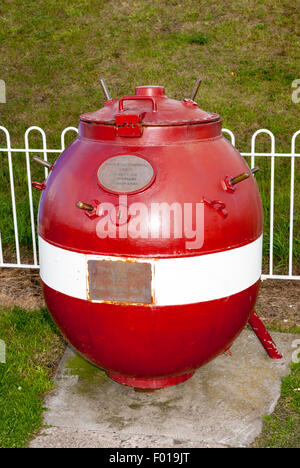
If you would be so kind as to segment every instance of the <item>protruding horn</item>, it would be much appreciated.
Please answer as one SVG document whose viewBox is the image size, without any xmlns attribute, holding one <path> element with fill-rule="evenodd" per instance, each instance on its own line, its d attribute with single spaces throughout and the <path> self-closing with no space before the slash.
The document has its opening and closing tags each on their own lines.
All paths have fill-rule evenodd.
<svg viewBox="0 0 300 468">
<path fill-rule="evenodd" d="M 105 96 L 107 100 L 111 100 L 112 98 L 110 93 L 108 89 L 105 81 L 104 78 L 99 78 L 99 81 L 101 85 Z"/>
<path fill-rule="evenodd" d="M 241 182 L 242 181 L 248 178 L 249 178 L 250 174 L 250 172 L 245 172 L 231 179 L 230 182 L 231 185 L 234 185 Z"/>
<path fill-rule="evenodd" d="M 33 160 L 38 163 L 48 168 L 52 167 L 51 166 L 51 162 L 50 164 L 49 162 L 44 160 L 45 159 L 42 159 L 37 156 L 33 156 L 32 160 Z"/>
<path fill-rule="evenodd" d="M 76 204 L 77 208 L 91 212 L 95 209 L 94 208 L 92 205 L 79 201 Z"/>
<path fill-rule="evenodd" d="M 252 174 L 254 174 L 259 171 L 259 167 L 257 166 L 251 169 Z"/>
<path fill-rule="evenodd" d="M 241 182 L 242 181 L 250 177 L 250 172 L 245 172 L 231 179 L 230 182 L 231 185 L 234 185 Z M 255 166 L 257 167 L 255 167 L 251 169 L 251 173 L 254 174 L 259 170 L 259 167 Z"/>
<path fill-rule="evenodd" d="M 201 84 L 202 80 L 201 78 L 198 78 L 195 83 L 194 87 L 190 96 L 190 99 L 194 101 L 198 92 L 199 88 Z"/>
</svg>

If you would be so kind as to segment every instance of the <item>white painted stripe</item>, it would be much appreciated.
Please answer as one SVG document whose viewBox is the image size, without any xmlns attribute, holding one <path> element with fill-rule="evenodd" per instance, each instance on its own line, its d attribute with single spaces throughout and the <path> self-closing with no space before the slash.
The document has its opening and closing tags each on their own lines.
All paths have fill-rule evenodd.
<svg viewBox="0 0 300 468">
<path fill-rule="evenodd" d="M 221 252 L 206 255 L 191 257 L 183 257 L 175 259 L 163 259 L 155 263 L 154 290 L 158 305 L 169 305 L 193 303 L 212 300 L 226 297 L 244 290 L 255 283 L 260 278 L 261 272 L 261 266 L 262 258 L 261 254 L 262 246 L 262 236 L 256 241 L 241 247 Z"/>
<path fill-rule="evenodd" d="M 59 248 L 45 241 L 39 236 L 39 248 L 40 270 L 40 275 L 43 282 L 55 290 L 76 298 L 83 299 L 87 299 L 86 286 L 86 255 Z"/>
<path fill-rule="evenodd" d="M 246 289 L 255 283 L 261 277 L 262 251 L 262 236 L 255 241 L 241 247 L 207 255 L 161 259 L 151 259 L 143 258 L 131 259 L 135 261 L 152 263 L 153 269 L 153 287 L 156 305 L 162 306 L 194 303 L 218 299 L 235 294 Z M 39 238 L 40 272 L 42 280 L 50 287 L 60 292 L 73 297 L 87 300 L 87 260 L 94 259 L 116 261 L 125 261 L 129 258 L 97 255 L 88 255 L 59 248 Z"/>
</svg>

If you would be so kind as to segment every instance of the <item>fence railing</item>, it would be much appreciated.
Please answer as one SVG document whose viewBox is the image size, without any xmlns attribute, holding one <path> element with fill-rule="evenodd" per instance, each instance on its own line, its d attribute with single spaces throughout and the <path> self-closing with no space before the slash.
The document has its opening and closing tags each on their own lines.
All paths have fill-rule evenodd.
<svg viewBox="0 0 300 468">
<path fill-rule="evenodd" d="M 243 157 L 249 157 L 251 167 L 254 167 L 256 157 L 263 157 L 270 158 L 271 163 L 270 178 L 270 207 L 269 226 L 270 230 L 269 243 L 269 273 L 261 275 L 263 279 L 293 279 L 300 280 L 300 275 L 293 274 L 293 255 L 294 231 L 294 206 L 295 184 L 295 158 L 300 158 L 300 153 L 296 153 L 296 139 L 300 134 L 300 130 L 294 133 L 291 140 L 291 149 L 290 153 L 277 153 L 275 150 L 275 138 L 272 132 L 266 129 L 259 129 L 252 135 L 251 142 L 251 151 L 248 153 L 241 153 Z M 0 126 L 0 139 L 3 131 L 6 139 L 6 147 L 0 147 L 0 152 L 7 153 L 10 184 L 10 193 L 14 231 L 15 255 L 16 263 L 8 263 L 4 261 L 4 258 L 0 231 L 0 267 L 39 268 L 37 247 L 36 240 L 36 227 L 32 193 L 30 153 L 41 153 L 46 162 L 48 159 L 48 154 L 54 153 L 59 155 L 65 148 L 65 138 L 67 133 L 71 131 L 78 134 L 78 129 L 74 127 L 68 127 L 63 130 L 61 134 L 61 147 L 58 149 L 51 149 L 47 148 L 46 134 L 42 128 L 34 126 L 27 129 L 24 136 L 25 148 L 12 148 L 10 135 L 8 130 L 4 127 Z M 274 193 L 275 171 L 275 157 L 289 158 L 291 165 L 290 171 L 289 230 L 289 241 L 288 273 L 281 275 L 274 274 L 273 254 L 274 242 Z M 32 244 L 33 260 L 32 264 L 21 262 L 17 212 L 16 205 L 16 199 L 12 158 L 12 153 L 25 153 L 27 181 Z M 270 152 L 256 152 L 256 141 L 257 135 L 265 134 L 270 137 Z M 42 149 L 31 148 L 29 144 L 29 136 L 32 131 L 36 131 L 40 133 L 42 140 Z M 235 145 L 235 136 L 229 129 L 223 129 L 223 133 L 228 136 L 234 147 Z M 48 170 L 45 166 L 45 177 L 48 177 Z"/>
</svg>

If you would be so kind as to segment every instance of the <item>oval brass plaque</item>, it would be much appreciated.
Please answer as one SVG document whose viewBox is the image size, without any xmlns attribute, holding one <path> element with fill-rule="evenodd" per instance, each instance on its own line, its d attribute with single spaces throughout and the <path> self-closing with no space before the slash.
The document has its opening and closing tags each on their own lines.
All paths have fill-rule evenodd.
<svg viewBox="0 0 300 468">
<path fill-rule="evenodd" d="M 121 155 L 112 157 L 103 162 L 99 168 L 97 174 L 98 180 L 101 187 L 109 191 L 116 193 L 130 193 L 142 190 L 149 185 L 154 179 L 154 172 L 153 168 L 149 162 L 142 158 L 134 155 Z"/>
</svg>

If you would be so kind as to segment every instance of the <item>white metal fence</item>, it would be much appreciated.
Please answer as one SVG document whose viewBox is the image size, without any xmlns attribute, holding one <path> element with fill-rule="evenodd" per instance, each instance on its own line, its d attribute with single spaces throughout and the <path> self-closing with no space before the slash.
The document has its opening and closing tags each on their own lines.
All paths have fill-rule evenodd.
<svg viewBox="0 0 300 468">
<path fill-rule="evenodd" d="M 296 153 L 296 139 L 300 134 L 300 130 L 294 133 L 291 140 L 291 153 L 277 153 L 275 150 L 275 138 L 272 132 L 266 129 L 260 129 L 253 134 L 251 140 L 251 151 L 248 153 L 240 153 L 245 157 L 250 157 L 250 166 L 254 167 L 256 157 L 265 157 L 270 158 L 271 163 L 270 178 L 270 215 L 269 222 L 270 230 L 269 253 L 269 270 L 268 274 L 261 275 L 263 279 L 273 278 L 277 279 L 293 279 L 300 280 L 300 276 L 293 273 L 293 253 L 294 231 L 294 205 L 295 183 L 295 158 L 300 157 L 300 153 Z M 57 149 L 47 149 L 46 133 L 40 127 L 34 126 L 27 129 L 24 136 L 25 148 L 12 148 L 10 135 L 8 130 L 4 127 L 0 126 L 0 141 L 2 141 L 1 132 L 4 132 L 6 143 L 6 147 L 0 147 L 0 152 L 7 153 L 10 184 L 10 193 L 14 231 L 16 263 L 8 263 L 4 261 L 3 251 L 0 231 L 0 267 L 39 268 L 36 239 L 35 215 L 34 211 L 32 193 L 30 155 L 32 153 L 41 153 L 47 162 L 47 155 L 52 153 L 59 154 L 65 149 L 65 139 L 67 132 L 74 132 L 78 133 L 78 129 L 74 127 L 67 127 L 61 134 L 61 148 Z M 290 190 L 289 223 L 289 245 L 288 274 L 282 275 L 277 275 L 273 273 L 274 222 L 274 192 L 275 170 L 275 157 L 282 157 L 289 158 L 291 163 L 290 174 Z M 12 157 L 12 153 L 25 153 L 30 217 L 33 257 L 33 264 L 23 263 L 21 259 L 20 252 L 18 224 Z M 270 138 L 270 152 L 261 153 L 256 151 L 256 137 L 261 134 L 267 134 Z M 32 131 L 36 131 L 40 133 L 42 141 L 42 149 L 30 148 L 29 141 L 29 136 Z M 235 147 L 235 136 L 229 129 L 223 129 L 223 133 L 228 136 Z M 45 166 L 45 178 L 48 174 L 48 170 Z"/>
</svg>

